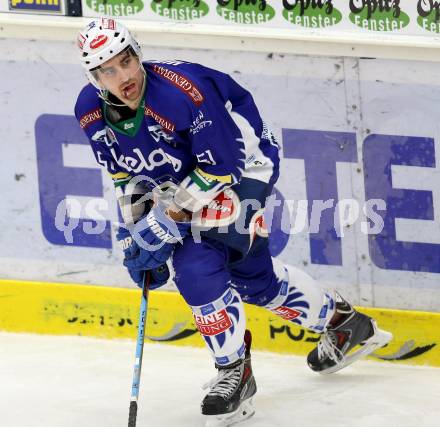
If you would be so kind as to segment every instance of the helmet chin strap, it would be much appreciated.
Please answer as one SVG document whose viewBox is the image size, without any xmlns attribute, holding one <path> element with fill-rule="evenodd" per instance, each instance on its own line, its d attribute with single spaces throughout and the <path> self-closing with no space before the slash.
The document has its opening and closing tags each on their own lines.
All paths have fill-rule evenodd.
<svg viewBox="0 0 440 427">
<path fill-rule="evenodd" d="M 117 107 L 123 107 L 127 106 L 126 104 L 122 103 L 116 103 L 109 100 L 108 97 L 109 91 L 100 87 L 97 81 L 93 76 L 88 75 L 89 79 L 91 82 L 99 91 L 97 94 L 99 98 L 100 98 L 108 105 L 114 106 Z M 145 89 L 146 83 L 146 73 L 142 66 L 142 62 L 139 62 L 139 66 L 135 73 L 140 69 L 138 68 L 142 68 L 143 76 L 143 80 L 141 92 L 143 94 Z M 90 78 L 91 76 L 93 80 Z"/>
</svg>

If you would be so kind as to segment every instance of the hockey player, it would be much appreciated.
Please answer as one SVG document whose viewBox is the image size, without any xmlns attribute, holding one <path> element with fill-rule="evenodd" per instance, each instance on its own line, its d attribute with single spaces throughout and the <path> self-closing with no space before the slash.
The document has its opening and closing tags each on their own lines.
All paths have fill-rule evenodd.
<svg viewBox="0 0 440 427">
<path fill-rule="evenodd" d="M 111 19 L 94 19 L 78 36 L 81 62 L 91 83 L 81 90 L 74 112 L 91 145 L 96 159 L 112 176 L 124 221 L 118 233 L 125 255 L 124 263 L 134 281 L 141 287 L 147 270 L 151 281 L 150 290 L 163 285 L 169 277 L 166 261 L 172 257 L 176 286 L 193 312 L 195 323 L 213 356 L 218 373 L 202 403 L 202 413 L 215 423 L 228 425 L 250 417 L 254 412 L 250 399 L 257 391 L 251 365 L 251 335 L 246 329 L 243 301 L 263 307 L 288 321 L 322 334 L 317 347 L 308 355 L 307 362 L 312 370 L 323 373 L 335 372 L 387 343 L 392 335 L 378 329 L 374 320 L 354 310 L 352 306 L 335 292 L 324 292 L 310 276 L 293 267 L 281 264 L 270 257 L 267 235 L 261 227 L 263 208 L 279 174 L 278 145 L 262 119 L 251 95 L 228 75 L 197 64 L 180 61 L 141 61 L 142 55 L 139 45 L 123 25 Z"/>
</svg>

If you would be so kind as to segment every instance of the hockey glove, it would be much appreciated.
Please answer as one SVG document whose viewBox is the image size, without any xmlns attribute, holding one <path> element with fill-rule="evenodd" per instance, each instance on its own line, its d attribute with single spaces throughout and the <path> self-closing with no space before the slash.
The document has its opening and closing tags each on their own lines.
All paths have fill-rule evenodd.
<svg viewBox="0 0 440 427">
<path fill-rule="evenodd" d="M 168 267 L 165 263 L 151 270 L 150 271 L 150 280 L 149 289 L 154 290 L 164 285 L 169 280 L 170 274 Z M 137 245 L 133 240 L 128 230 L 122 227 L 121 226 L 117 234 L 117 238 L 124 252 L 125 259 L 133 257 L 133 252 L 139 251 Z M 144 274 L 145 270 L 140 270 L 129 268 L 127 268 L 131 278 L 141 289 L 143 286 Z"/>
<path fill-rule="evenodd" d="M 137 245 L 133 240 L 129 231 L 125 227 L 120 227 L 116 236 L 119 243 L 124 253 L 124 260 L 127 258 L 131 258 L 133 254 L 138 250 Z M 131 278 L 138 286 L 142 286 L 144 271 L 127 268 Z"/>
<path fill-rule="evenodd" d="M 166 284 L 170 276 L 170 272 L 166 263 L 154 269 L 150 270 L 150 282 L 148 288 L 149 290 L 153 290 L 158 288 Z M 141 289 L 142 287 L 142 282 L 138 283 L 137 284 Z"/>
<path fill-rule="evenodd" d="M 147 215 L 142 218 L 130 229 L 133 240 L 130 253 L 125 255 L 124 264 L 129 270 L 151 270 L 165 263 L 170 256 L 174 248 L 174 244 L 182 241 L 185 236 L 189 234 L 190 223 L 178 223 L 169 218 L 160 207 L 154 207 Z"/>
</svg>

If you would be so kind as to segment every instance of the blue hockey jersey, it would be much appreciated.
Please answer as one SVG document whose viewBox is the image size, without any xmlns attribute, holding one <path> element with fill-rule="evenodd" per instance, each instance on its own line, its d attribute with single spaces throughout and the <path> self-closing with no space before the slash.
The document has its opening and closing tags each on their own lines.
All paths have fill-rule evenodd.
<svg viewBox="0 0 440 427">
<path fill-rule="evenodd" d="M 244 176 L 270 184 L 277 180 L 279 168 L 278 145 L 263 121 L 250 93 L 234 81 L 229 75 L 197 64 L 180 61 L 170 61 L 164 62 L 151 61 L 142 63 L 146 73 L 146 87 L 143 99 L 134 119 L 112 124 L 107 118 L 107 105 L 98 95 L 97 89 L 90 84 L 82 89 L 75 107 L 75 115 L 88 138 L 98 163 L 107 169 L 117 185 L 127 183 L 133 176 L 146 175 L 159 185 L 171 183 L 182 185 L 183 180 L 186 189 L 192 186 L 207 194 L 217 182 L 217 189 L 237 184 Z"/>
</svg>

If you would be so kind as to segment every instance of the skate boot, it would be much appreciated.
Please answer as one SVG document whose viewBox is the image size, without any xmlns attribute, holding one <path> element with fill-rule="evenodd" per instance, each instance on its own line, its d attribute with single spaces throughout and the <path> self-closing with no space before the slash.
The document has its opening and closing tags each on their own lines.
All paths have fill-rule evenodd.
<svg viewBox="0 0 440 427">
<path fill-rule="evenodd" d="M 316 348 L 310 352 L 307 358 L 307 363 L 311 369 L 322 374 L 326 374 L 335 372 L 349 365 L 362 357 L 364 357 L 391 341 L 392 337 L 392 333 L 378 329 L 375 320 L 357 311 L 336 292 L 336 313 L 342 314 L 342 317 L 335 326 L 330 324 L 322 335 Z M 360 346 L 352 352 L 349 351 L 357 346 Z"/>
<path fill-rule="evenodd" d="M 205 397 L 201 405 L 202 414 L 206 416 L 206 427 L 226 427 L 236 424 L 249 418 L 253 415 L 255 411 L 252 405 L 252 398 L 257 389 L 254 377 L 252 372 L 250 351 L 251 341 L 251 335 L 250 331 L 246 330 L 245 337 L 246 350 L 244 359 L 241 359 L 227 366 L 216 366 L 218 373 L 217 377 L 204 386 L 204 388 L 210 387 L 210 391 Z"/>
</svg>

